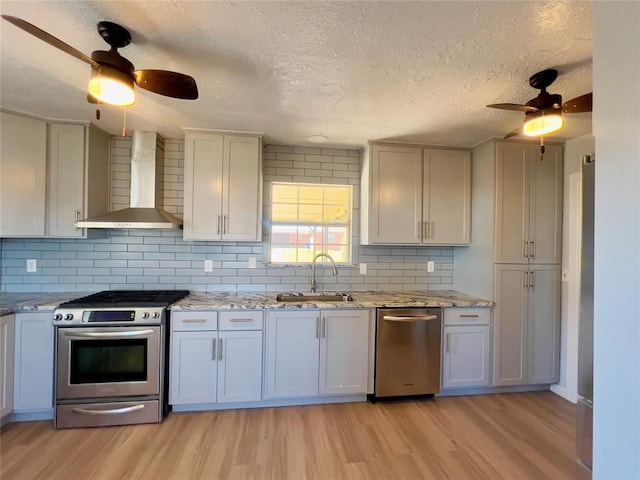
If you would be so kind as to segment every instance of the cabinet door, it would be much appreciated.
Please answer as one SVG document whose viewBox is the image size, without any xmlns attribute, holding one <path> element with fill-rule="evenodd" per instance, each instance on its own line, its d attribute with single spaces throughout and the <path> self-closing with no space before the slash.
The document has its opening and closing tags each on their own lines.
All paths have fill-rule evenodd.
<svg viewBox="0 0 640 480">
<path fill-rule="evenodd" d="M 444 328 L 443 344 L 443 363 L 442 386 L 444 388 L 483 386 L 489 385 L 490 340 L 490 326 L 449 326 Z"/>
<path fill-rule="evenodd" d="M 495 250 L 495 263 L 528 263 L 527 251 L 529 235 L 529 179 L 529 156 L 526 151 L 529 145 L 513 143 L 497 143 L 496 174 Z"/>
<path fill-rule="evenodd" d="M 85 156 L 85 127 L 81 125 L 51 124 L 49 128 L 49 169 L 47 209 L 47 231 L 48 235 L 60 237 L 82 237 L 84 229 L 76 229 L 74 224 L 83 214 L 83 196 Z"/>
<path fill-rule="evenodd" d="M 547 146 L 543 161 L 539 160 L 539 147 L 533 148 L 530 163 L 529 227 L 530 255 L 529 263 L 538 264 L 561 264 L 562 232 L 563 151 L 561 146 Z"/>
<path fill-rule="evenodd" d="M 319 342 L 320 326 L 320 315 L 318 311 L 303 310 L 295 311 L 269 312 L 267 317 L 266 366 L 265 376 L 266 380 L 265 398 L 313 396 L 318 394 Z"/>
<path fill-rule="evenodd" d="M 39 312 L 37 313 L 19 313 L 15 315 L 15 348 L 14 411 L 44 410 L 53 408 L 54 352 L 54 331 L 51 312 Z"/>
<path fill-rule="evenodd" d="M 187 133 L 185 137 L 185 172 L 184 195 L 184 230 L 183 235 L 185 240 L 220 240 L 222 232 L 222 208 L 224 135 Z"/>
<path fill-rule="evenodd" d="M 13 314 L 0 317 L 0 418 L 4 417 L 12 412 L 13 408 L 14 382 L 14 364 L 15 318 Z"/>
<path fill-rule="evenodd" d="M 46 123 L 42 121 L 1 112 L 0 119 L 2 138 L 0 145 L 0 237 L 15 236 L 19 237 L 32 236 L 43 236 L 45 232 L 46 138 Z"/>
<path fill-rule="evenodd" d="M 172 333 L 171 337 L 170 374 L 169 404 L 211 403 L 216 401 L 217 375 L 218 361 L 217 357 L 218 337 L 218 332 L 210 331 L 182 331 Z"/>
<path fill-rule="evenodd" d="M 530 266 L 530 280 L 527 329 L 528 349 L 528 379 L 527 384 L 546 384 L 559 382 L 560 342 L 560 296 L 561 292 L 560 279 L 561 266 L 557 265 Z"/>
<path fill-rule="evenodd" d="M 367 393 L 368 360 L 369 318 L 369 310 L 351 310 L 347 311 L 322 311 L 321 326 L 319 394 L 344 394 Z"/>
<path fill-rule="evenodd" d="M 219 333 L 218 360 L 218 389 L 217 402 L 261 401 L 262 373 L 262 331 L 223 331 Z"/>
<path fill-rule="evenodd" d="M 494 313 L 493 372 L 493 385 L 518 385 L 526 383 L 525 359 L 527 346 L 526 341 L 528 286 L 528 280 L 527 275 L 528 269 L 526 265 L 496 265 L 494 274 L 495 284 L 494 288 L 496 305 Z"/>
<path fill-rule="evenodd" d="M 261 143 L 259 138 L 253 137 L 224 135 L 224 171 L 222 219 L 223 223 L 222 240 L 253 241 L 261 240 L 262 187 L 261 162 Z"/>
<path fill-rule="evenodd" d="M 463 151 L 423 149 L 424 154 L 423 223 L 423 243 L 430 244 L 470 244 L 471 195 L 471 159 L 470 152 Z"/>
<path fill-rule="evenodd" d="M 421 242 L 422 199 L 422 149 L 416 148 L 394 146 L 374 145 L 372 151 L 370 178 L 370 200 L 371 204 L 370 239 L 372 243 L 409 244 L 416 244 Z"/>
</svg>

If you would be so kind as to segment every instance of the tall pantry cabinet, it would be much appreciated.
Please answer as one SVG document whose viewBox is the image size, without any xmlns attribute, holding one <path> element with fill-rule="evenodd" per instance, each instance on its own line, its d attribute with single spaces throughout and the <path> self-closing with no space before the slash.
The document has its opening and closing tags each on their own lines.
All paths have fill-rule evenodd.
<svg viewBox="0 0 640 480">
<path fill-rule="evenodd" d="M 563 150 L 561 145 L 547 145 L 544 157 L 540 160 L 540 145 L 536 143 L 514 142 L 492 140 L 477 147 L 473 153 L 473 203 L 472 222 L 474 243 L 467 249 L 457 249 L 454 253 L 455 289 L 486 298 L 493 298 L 496 303 L 494 311 L 492 385 L 550 384 L 559 381 L 560 303 Z"/>
</svg>

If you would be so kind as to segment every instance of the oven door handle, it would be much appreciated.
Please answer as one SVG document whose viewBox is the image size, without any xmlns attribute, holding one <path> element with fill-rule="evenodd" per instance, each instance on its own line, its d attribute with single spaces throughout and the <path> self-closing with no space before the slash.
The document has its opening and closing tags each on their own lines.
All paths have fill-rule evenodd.
<svg viewBox="0 0 640 480">
<path fill-rule="evenodd" d="M 410 316 L 397 316 L 385 315 L 381 318 L 386 321 L 407 322 L 426 321 L 435 320 L 439 317 L 436 315 L 432 315 Z"/>
<path fill-rule="evenodd" d="M 154 333 L 154 330 L 148 329 L 144 330 L 121 331 L 113 332 L 64 332 L 64 336 L 72 338 L 103 338 L 126 337 L 131 337 L 148 335 Z"/>
<path fill-rule="evenodd" d="M 74 408 L 71 410 L 75 413 L 86 415 L 93 415 L 97 416 L 104 415 L 111 415 L 124 414 L 140 410 L 146 407 L 142 403 L 137 405 L 107 410 L 92 410 L 81 408 Z"/>
</svg>

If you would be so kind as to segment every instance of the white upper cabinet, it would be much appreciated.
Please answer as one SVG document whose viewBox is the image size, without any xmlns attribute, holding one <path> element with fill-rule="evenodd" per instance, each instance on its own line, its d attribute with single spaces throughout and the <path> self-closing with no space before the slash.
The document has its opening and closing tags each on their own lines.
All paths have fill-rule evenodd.
<svg viewBox="0 0 640 480">
<path fill-rule="evenodd" d="M 496 172 L 496 228 L 495 263 L 512 263 L 555 264 L 561 262 L 562 168 L 562 146 L 547 146 L 543 161 L 540 160 L 540 146 L 533 144 L 509 143 L 497 143 Z"/>
<path fill-rule="evenodd" d="M 0 237 L 9 237 L 44 236 L 45 232 L 46 154 L 47 142 L 47 129 L 44 121 L 1 112 L 0 165 Z"/>
<path fill-rule="evenodd" d="M 2 153 L 0 159 L 1 194 L 0 237 L 73 237 L 80 238 L 104 236 L 104 231 L 97 230 L 75 229 L 77 219 L 108 212 L 109 135 L 95 127 L 76 124 L 55 124 L 2 112 Z"/>
<path fill-rule="evenodd" d="M 184 234 L 184 240 L 195 240 L 261 241 L 262 181 L 262 147 L 261 136 L 187 130 L 185 134 Z"/>
<path fill-rule="evenodd" d="M 387 244 L 464 245 L 470 243 L 471 181 L 471 162 L 470 151 L 419 148 L 415 146 L 385 145 L 372 144 L 364 157 L 362 176 L 362 244 Z"/>
</svg>

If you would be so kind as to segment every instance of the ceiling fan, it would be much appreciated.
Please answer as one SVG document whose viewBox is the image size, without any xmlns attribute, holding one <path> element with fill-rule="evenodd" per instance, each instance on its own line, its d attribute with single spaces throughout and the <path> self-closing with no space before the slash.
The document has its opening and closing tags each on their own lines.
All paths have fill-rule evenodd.
<svg viewBox="0 0 640 480">
<path fill-rule="evenodd" d="M 525 112 L 525 120 L 523 126 L 507 134 L 505 139 L 522 134 L 529 136 L 543 136 L 559 130 L 565 125 L 562 113 L 580 113 L 592 111 L 593 93 L 587 93 L 563 103 L 561 95 L 548 93 L 546 89 L 554 82 L 559 72 L 555 69 L 546 69 L 531 76 L 529 80 L 530 86 L 541 91 L 537 97 L 530 100 L 525 104 L 503 103 L 487 105 L 487 107 L 508 110 L 512 110 Z"/>
<path fill-rule="evenodd" d="M 88 89 L 87 100 L 92 103 L 104 103 L 123 106 L 132 105 L 135 101 L 134 84 L 143 89 L 162 95 L 175 98 L 194 100 L 198 98 L 198 91 L 196 83 L 193 77 L 180 73 L 164 70 L 136 70 L 131 62 L 119 54 L 117 49 L 127 46 L 131 41 L 130 31 L 115 23 L 106 21 L 102 21 L 97 24 L 98 33 L 111 48 L 107 51 L 98 50 L 92 52 L 90 57 L 41 29 L 18 17 L 7 15 L 1 15 L 4 19 L 49 44 L 91 65 L 91 77 Z"/>
</svg>

